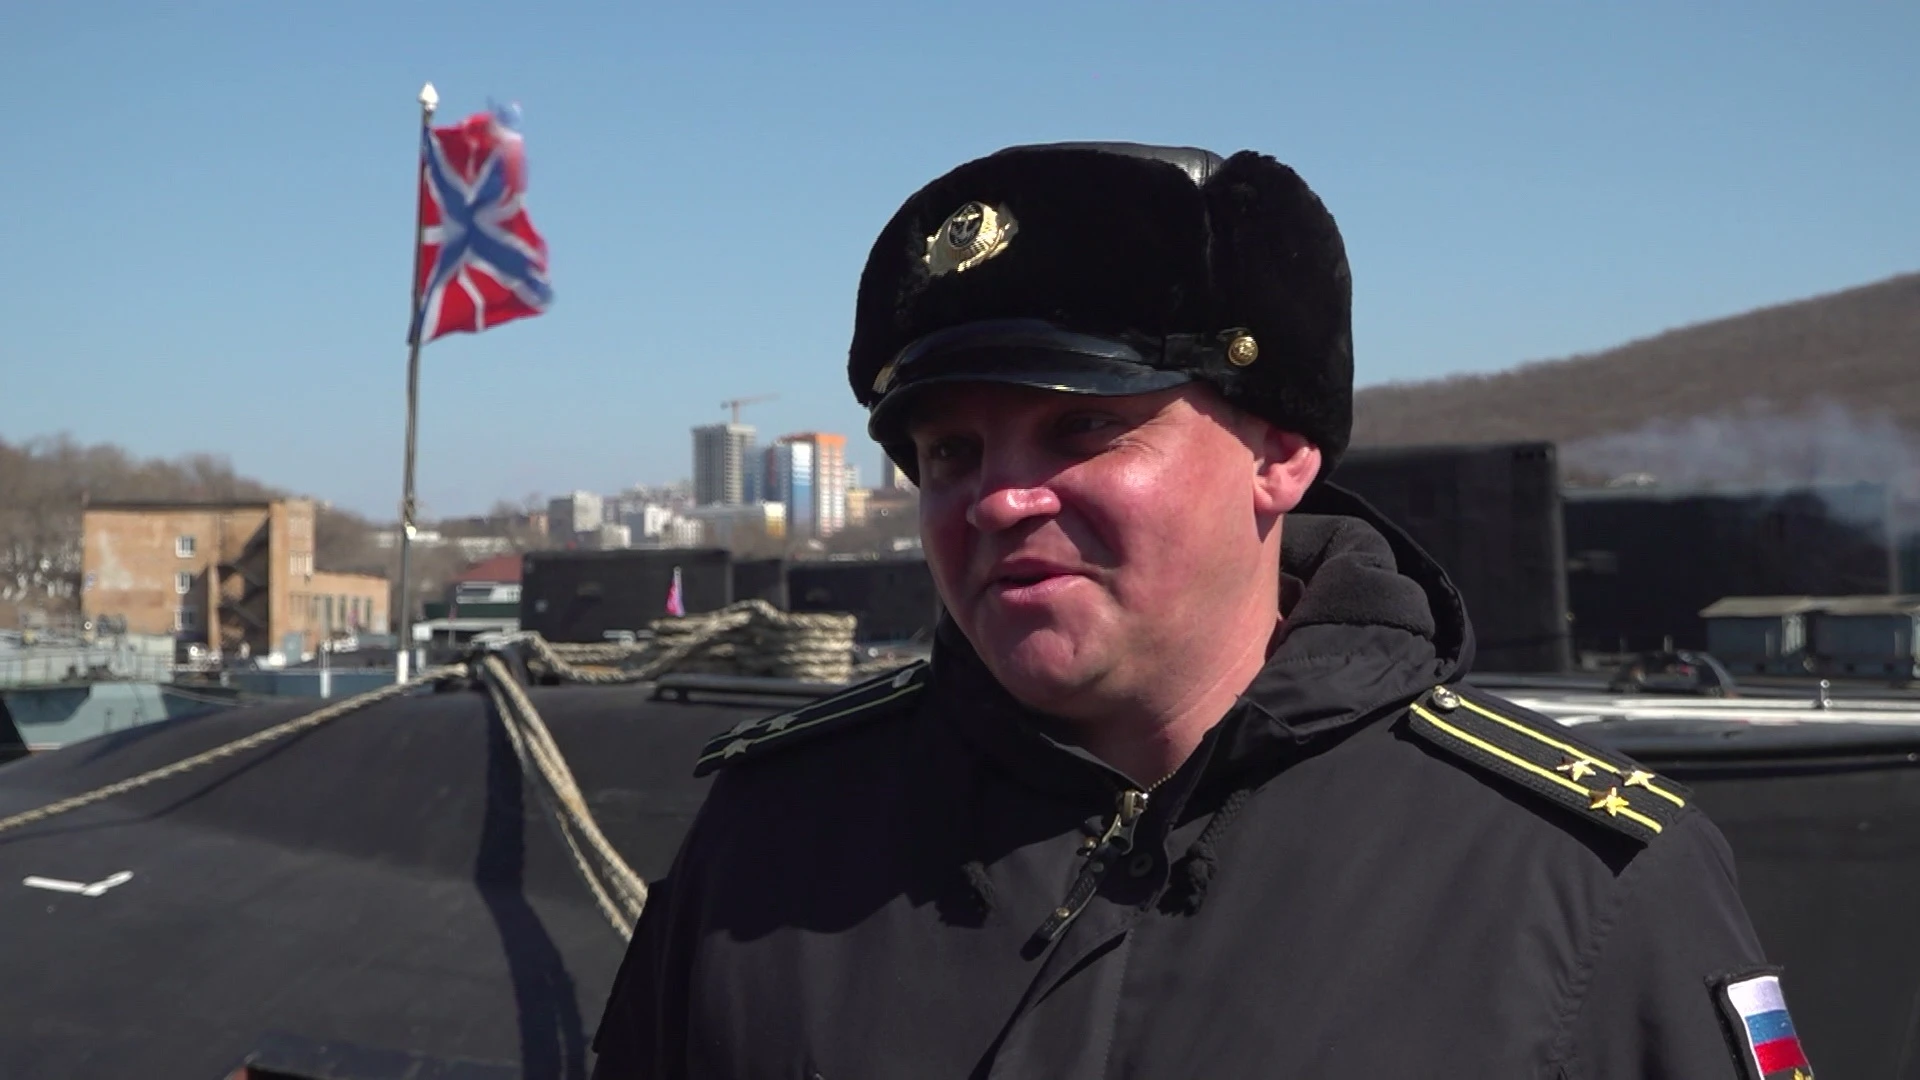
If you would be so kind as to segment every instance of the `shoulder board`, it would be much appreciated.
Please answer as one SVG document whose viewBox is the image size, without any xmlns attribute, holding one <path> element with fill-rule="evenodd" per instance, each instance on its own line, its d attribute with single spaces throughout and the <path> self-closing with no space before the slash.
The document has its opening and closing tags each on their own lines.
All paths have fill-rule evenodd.
<svg viewBox="0 0 1920 1080">
<path fill-rule="evenodd" d="M 1409 706 L 1409 731 L 1456 757 L 1518 783 L 1585 817 L 1645 842 L 1659 835 L 1685 809 L 1691 793 L 1684 787 L 1647 770 L 1622 755 L 1579 742 L 1563 724 L 1465 686 L 1441 686 L 1427 692 Z"/>
<path fill-rule="evenodd" d="M 712 738 L 704 747 L 696 763 L 693 775 L 700 778 L 726 765 L 800 743 L 832 731 L 842 730 L 887 715 L 901 702 L 917 694 L 923 688 L 929 666 L 925 661 L 918 661 L 903 668 L 849 688 L 795 710 L 744 722 Z"/>
</svg>

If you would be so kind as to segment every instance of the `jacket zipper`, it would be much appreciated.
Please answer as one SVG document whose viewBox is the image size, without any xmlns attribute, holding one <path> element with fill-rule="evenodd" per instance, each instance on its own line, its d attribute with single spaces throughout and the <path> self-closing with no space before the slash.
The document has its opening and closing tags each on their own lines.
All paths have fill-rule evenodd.
<svg viewBox="0 0 1920 1080">
<path fill-rule="evenodd" d="M 1107 870 L 1132 850 L 1136 828 L 1147 810 L 1153 793 L 1176 773 L 1177 769 L 1144 788 L 1125 788 L 1118 793 L 1114 816 L 1098 838 L 1090 841 L 1083 853 L 1086 862 L 1065 896 L 1036 931 L 1034 937 L 1038 944 L 1050 944 L 1058 939 L 1090 902 Z"/>
</svg>

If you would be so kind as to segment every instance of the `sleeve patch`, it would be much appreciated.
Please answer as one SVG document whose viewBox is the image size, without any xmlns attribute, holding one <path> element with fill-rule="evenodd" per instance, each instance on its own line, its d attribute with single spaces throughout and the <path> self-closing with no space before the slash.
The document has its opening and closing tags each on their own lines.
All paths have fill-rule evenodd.
<svg viewBox="0 0 1920 1080">
<path fill-rule="evenodd" d="M 1561 725 L 1500 700 L 1455 687 L 1435 687 L 1409 706 L 1409 731 L 1453 755 L 1528 788 L 1577 813 L 1645 842 L 1660 834 L 1686 807 L 1689 791 L 1619 755 L 1580 743 Z"/>
<path fill-rule="evenodd" d="M 1779 969 L 1766 967 L 1713 980 L 1713 995 L 1728 1027 L 1743 1080 L 1813 1080 L 1814 1072 L 1803 1050 L 1786 1005 Z"/>
<path fill-rule="evenodd" d="M 726 765 L 782 747 L 795 745 L 831 731 L 841 730 L 887 713 L 888 707 L 915 695 L 924 685 L 929 666 L 922 660 L 797 709 L 764 718 L 748 720 L 710 739 L 703 748 L 693 770 L 696 777 L 704 776 Z"/>
</svg>

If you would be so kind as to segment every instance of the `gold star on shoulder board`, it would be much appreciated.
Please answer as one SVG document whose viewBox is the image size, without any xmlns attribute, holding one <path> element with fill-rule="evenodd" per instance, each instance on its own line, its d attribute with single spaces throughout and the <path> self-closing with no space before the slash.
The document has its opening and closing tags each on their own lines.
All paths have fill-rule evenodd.
<svg viewBox="0 0 1920 1080">
<path fill-rule="evenodd" d="M 1598 791 L 1591 792 L 1592 799 L 1590 805 L 1590 809 L 1607 812 L 1610 816 L 1617 816 L 1621 810 L 1629 808 L 1629 804 L 1625 798 L 1621 796 L 1617 787 L 1608 787 L 1604 792 Z"/>
<path fill-rule="evenodd" d="M 1630 787 L 1636 786 L 1651 789 L 1651 782 L 1655 775 L 1645 770 L 1635 769 L 1630 771 L 1623 784 Z"/>
<path fill-rule="evenodd" d="M 745 752 L 750 747 L 750 743 L 744 739 L 735 739 L 724 748 L 723 757 L 731 758 Z"/>
<path fill-rule="evenodd" d="M 1597 772 L 1592 761 L 1585 758 L 1572 758 L 1556 767 L 1556 771 L 1567 773 L 1570 779 L 1578 781 L 1587 776 L 1593 775 Z"/>
</svg>

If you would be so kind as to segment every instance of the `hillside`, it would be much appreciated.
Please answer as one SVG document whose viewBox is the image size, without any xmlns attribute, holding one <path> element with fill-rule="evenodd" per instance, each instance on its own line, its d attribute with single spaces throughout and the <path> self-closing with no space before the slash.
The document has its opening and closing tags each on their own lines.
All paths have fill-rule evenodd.
<svg viewBox="0 0 1920 1080">
<path fill-rule="evenodd" d="M 1356 395 L 1355 444 L 1380 446 L 1462 441 L 1550 440 L 1561 445 L 1563 460 L 1575 474 L 1650 471 L 1671 482 L 1855 479 L 1860 471 L 1920 470 L 1920 272 L 1857 288 L 1682 328 L 1591 355 L 1526 364 L 1500 373 L 1370 387 Z"/>
</svg>

